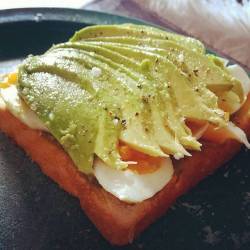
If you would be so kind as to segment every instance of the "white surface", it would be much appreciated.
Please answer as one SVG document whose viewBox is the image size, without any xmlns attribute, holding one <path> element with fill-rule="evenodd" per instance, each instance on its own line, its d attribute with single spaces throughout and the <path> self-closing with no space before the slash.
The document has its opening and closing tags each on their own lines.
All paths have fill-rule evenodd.
<svg viewBox="0 0 250 250">
<path fill-rule="evenodd" d="M 177 0 L 173 1 L 169 0 L 159 0 L 155 1 L 149 0 L 133 0 L 142 8 L 149 10 L 161 18 L 162 22 L 170 23 L 189 34 L 194 36 L 202 40 L 212 47 L 230 56 L 250 68 L 250 1 L 243 0 L 243 5 L 238 4 L 236 0 Z"/>
<path fill-rule="evenodd" d="M 92 0 L 37 0 L 17 0 L 19 1 L 13 0 L 7 1 L 1 0 L 0 3 L 0 9 L 18 8 L 31 7 L 62 7 L 75 8 L 79 8 L 90 2 L 94 1 Z"/>
</svg>

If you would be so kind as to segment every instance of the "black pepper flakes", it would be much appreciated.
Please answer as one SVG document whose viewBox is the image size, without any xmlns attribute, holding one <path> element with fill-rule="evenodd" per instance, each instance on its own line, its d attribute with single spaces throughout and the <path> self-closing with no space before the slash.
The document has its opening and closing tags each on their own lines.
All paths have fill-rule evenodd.
<svg viewBox="0 0 250 250">
<path fill-rule="evenodd" d="M 198 69 L 194 69 L 193 72 L 195 75 L 195 76 L 199 76 L 198 75 L 199 70 Z"/>
<path fill-rule="evenodd" d="M 149 100 L 148 96 L 142 96 L 142 100 L 144 103 L 148 103 L 149 101 Z"/>
<path fill-rule="evenodd" d="M 139 113 L 137 112 L 136 111 L 135 116 L 139 116 Z"/>
<path fill-rule="evenodd" d="M 127 128 L 126 123 L 127 125 L 127 121 L 124 119 L 122 120 L 121 121 L 122 129 L 126 130 L 125 129 Z"/>
</svg>

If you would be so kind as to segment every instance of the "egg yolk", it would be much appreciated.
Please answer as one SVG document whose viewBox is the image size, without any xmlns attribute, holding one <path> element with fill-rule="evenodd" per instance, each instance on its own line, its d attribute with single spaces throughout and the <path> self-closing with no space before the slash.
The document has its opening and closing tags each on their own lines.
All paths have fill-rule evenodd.
<svg viewBox="0 0 250 250">
<path fill-rule="evenodd" d="M 207 128 L 203 134 L 202 133 L 201 139 L 205 141 L 208 141 L 220 144 L 224 143 L 227 139 L 231 139 L 235 138 L 231 131 L 230 131 L 226 128 L 218 128 L 211 124 L 209 124 Z M 197 131 L 206 123 L 203 121 L 192 120 L 188 120 L 184 123 L 191 129 L 192 133 L 193 134 L 197 133 Z"/>
<path fill-rule="evenodd" d="M 10 85 L 15 84 L 17 83 L 18 77 L 17 73 L 15 72 L 8 74 L 5 78 L 3 82 L 0 82 L 0 88 L 8 88 Z"/>
<path fill-rule="evenodd" d="M 137 163 L 135 164 L 129 164 L 127 168 L 139 174 L 146 174 L 154 172 L 160 168 L 162 159 L 161 157 L 153 157 L 137 151 L 133 149 L 127 145 L 120 143 L 119 148 L 119 150 L 122 160 L 127 161 L 133 161 Z"/>
</svg>

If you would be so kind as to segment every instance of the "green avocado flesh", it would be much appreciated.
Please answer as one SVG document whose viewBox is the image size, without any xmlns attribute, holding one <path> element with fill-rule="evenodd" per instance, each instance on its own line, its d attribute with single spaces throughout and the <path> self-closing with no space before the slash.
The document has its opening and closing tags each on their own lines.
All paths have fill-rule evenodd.
<svg viewBox="0 0 250 250">
<path fill-rule="evenodd" d="M 107 25 L 87 27 L 77 32 L 68 42 L 56 45 L 42 55 L 28 57 L 19 68 L 18 76 L 19 84 L 19 93 L 28 105 L 39 117 L 70 156 L 79 170 L 91 175 L 94 155 L 98 156 L 109 166 L 118 169 L 124 169 L 128 164 L 121 159 L 118 148 L 119 140 L 139 151 L 155 157 L 165 157 L 170 154 L 180 157 L 191 154 L 186 150 L 200 150 L 201 145 L 193 135 L 191 131 L 185 124 L 185 119 L 190 119 L 206 121 L 217 126 L 226 126 L 228 121 L 226 113 L 218 107 L 218 98 L 228 92 L 232 92 L 238 101 L 242 102 L 244 98 L 241 84 L 232 77 L 223 66 L 218 64 L 215 58 L 206 55 L 203 44 L 194 39 L 170 33 L 154 28 L 129 24 L 123 25 Z"/>
</svg>

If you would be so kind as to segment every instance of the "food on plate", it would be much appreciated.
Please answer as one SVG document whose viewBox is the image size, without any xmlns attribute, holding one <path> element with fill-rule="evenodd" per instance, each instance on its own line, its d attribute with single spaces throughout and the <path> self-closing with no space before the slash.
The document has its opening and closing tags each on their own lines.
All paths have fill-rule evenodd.
<svg viewBox="0 0 250 250">
<path fill-rule="evenodd" d="M 82 208 L 107 240 L 114 244 L 123 245 L 129 243 L 146 227 L 165 212 L 170 205 L 182 194 L 233 156 L 239 150 L 241 143 L 250 148 L 247 137 L 250 133 L 250 100 L 248 96 L 250 88 L 250 80 L 244 70 L 238 65 L 228 66 L 225 59 L 207 53 L 202 43 L 195 39 L 171 33 L 153 27 L 130 24 L 121 25 L 103 25 L 87 27 L 79 31 L 67 42 L 55 45 L 42 55 L 27 57 L 15 72 L 4 75 L 0 82 L 0 129 L 15 140 L 41 168 L 43 172 L 54 180 L 66 191 L 79 198 Z"/>
</svg>

